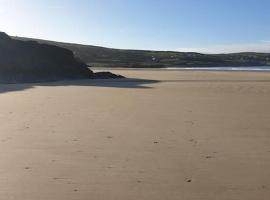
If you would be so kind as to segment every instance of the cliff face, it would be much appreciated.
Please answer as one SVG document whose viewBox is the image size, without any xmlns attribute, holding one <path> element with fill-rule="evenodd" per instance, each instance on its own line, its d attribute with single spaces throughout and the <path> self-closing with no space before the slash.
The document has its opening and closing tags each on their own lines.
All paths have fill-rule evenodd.
<svg viewBox="0 0 270 200">
<path fill-rule="evenodd" d="M 93 78 L 93 72 L 89 69 L 87 65 L 75 59 L 72 51 L 63 48 L 45 44 L 41 44 L 37 42 L 31 41 L 22 41 L 10 38 L 6 33 L 0 32 L 0 82 L 5 83 L 14 83 L 37 82 L 52 81 L 74 79 L 78 79 Z"/>
</svg>

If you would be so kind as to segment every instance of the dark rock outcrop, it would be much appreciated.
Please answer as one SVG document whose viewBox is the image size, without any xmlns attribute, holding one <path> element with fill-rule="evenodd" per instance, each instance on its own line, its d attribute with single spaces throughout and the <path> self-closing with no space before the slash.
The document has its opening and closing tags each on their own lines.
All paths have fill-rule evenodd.
<svg viewBox="0 0 270 200">
<path fill-rule="evenodd" d="M 111 79 L 126 78 L 120 75 L 117 75 L 110 72 L 97 72 L 93 74 L 93 78 L 98 79 Z"/>
<path fill-rule="evenodd" d="M 89 69 L 87 65 L 80 61 L 74 58 L 73 52 L 64 48 L 46 44 L 41 44 L 37 42 L 33 41 L 22 41 L 13 39 L 6 34 L 0 31 L 0 83 L 17 83 L 38 82 L 53 81 L 75 79 L 102 78 L 116 78 L 115 75 L 106 73 L 102 74 L 95 74 Z"/>
<path fill-rule="evenodd" d="M 91 78 L 93 72 L 83 63 L 78 61 L 74 58 L 73 53 L 69 50 L 62 48 L 50 45 L 44 44 L 40 44 L 36 42 L 32 41 L 22 41 L 11 39 L 8 35 L 4 33 L 0 33 L 0 82 L 9 83 L 41 82 L 48 81 L 54 81 L 59 80 L 72 79 Z"/>
</svg>

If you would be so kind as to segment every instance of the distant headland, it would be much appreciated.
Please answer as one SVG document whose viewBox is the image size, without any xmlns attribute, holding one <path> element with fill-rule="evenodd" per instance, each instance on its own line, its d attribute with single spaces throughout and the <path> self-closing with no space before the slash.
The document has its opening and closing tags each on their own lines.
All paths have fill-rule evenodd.
<svg viewBox="0 0 270 200">
<path fill-rule="evenodd" d="M 110 67 L 133 68 L 147 68 L 184 67 L 241 67 L 264 66 L 270 66 L 270 53 L 243 52 L 239 53 L 223 54 L 204 54 L 193 52 L 160 51 L 132 50 L 115 49 L 96 46 L 67 43 L 36 39 L 17 37 L 13 37 L 23 41 L 34 40 L 44 44 L 48 44 L 53 45 L 71 50 L 77 58 L 78 58 L 89 65 L 95 67 Z"/>
</svg>

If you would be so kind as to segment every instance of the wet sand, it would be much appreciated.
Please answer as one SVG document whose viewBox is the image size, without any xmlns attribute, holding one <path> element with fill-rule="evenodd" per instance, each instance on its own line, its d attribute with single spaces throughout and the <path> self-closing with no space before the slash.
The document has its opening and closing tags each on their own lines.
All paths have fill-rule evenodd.
<svg viewBox="0 0 270 200">
<path fill-rule="evenodd" d="M 134 79 L 121 80 L 91 81 L 87 80 L 37 84 L 0 85 L 0 200 L 178 200 L 270 200 L 270 73 L 230 72 L 202 72 L 126 70 L 113 71 Z"/>
</svg>

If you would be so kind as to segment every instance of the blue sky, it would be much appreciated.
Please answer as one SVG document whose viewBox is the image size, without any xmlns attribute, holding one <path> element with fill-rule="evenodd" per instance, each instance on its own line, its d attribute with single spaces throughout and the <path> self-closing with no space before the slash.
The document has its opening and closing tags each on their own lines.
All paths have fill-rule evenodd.
<svg viewBox="0 0 270 200">
<path fill-rule="evenodd" d="M 131 49 L 172 50 L 187 51 L 196 51 L 210 53 L 245 51 L 251 51 L 270 52 L 270 0 L 45 0 L 0 0 L 0 30 L 12 35 L 22 36 L 46 39 L 95 45 L 118 48 Z"/>
</svg>

